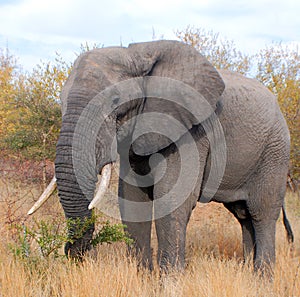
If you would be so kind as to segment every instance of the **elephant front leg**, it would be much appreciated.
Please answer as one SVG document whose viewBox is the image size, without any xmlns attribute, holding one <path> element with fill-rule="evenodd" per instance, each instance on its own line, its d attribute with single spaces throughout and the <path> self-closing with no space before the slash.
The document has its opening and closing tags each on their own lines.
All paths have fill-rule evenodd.
<svg viewBox="0 0 300 297">
<path fill-rule="evenodd" d="M 166 272 L 170 269 L 181 270 L 185 268 L 185 256 L 186 234 L 187 225 L 191 215 L 192 209 L 195 207 L 197 200 L 195 195 L 191 195 L 183 202 L 175 195 L 171 198 L 162 194 L 168 193 L 162 189 L 168 186 L 168 182 L 163 184 L 156 185 L 154 192 L 154 215 L 158 245 L 158 251 L 157 256 L 158 264 L 162 272 Z"/>
<path fill-rule="evenodd" d="M 120 179 L 119 182 L 119 203 L 121 216 L 123 224 L 126 225 L 126 230 L 134 241 L 133 245 L 127 247 L 130 254 L 136 256 L 138 261 L 138 265 L 149 269 L 153 271 L 153 267 L 150 242 L 151 240 L 152 213 L 153 203 L 149 198 L 149 193 L 150 189 L 142 189 L 135 186 L 131 185 Z"/>
<path fill-rule="evenodd" d="M 185 268 L 185 255 L 186 233 L 186 227 L 188 218 L 185 213 L 183 216 L 183 212 L 179 209 L 162 218 L 155 220 L 156 230 L 158 241 L 158 247 L 157 258 L 158 264 L 162 272 L 166 272 L 170 269 L 181 270 Z"/>
<path fill-rule="evenodd" d="M 158 249 L 157 258 L 160 269 L 166 272 L 170 269 L 181 270 L 185 268 L 185 256 L 186 234 L 187 225 L 189 221 L 192 211 L 196 205 L 199 195 L 203 172 L 201 168 L 204 168 L 204 160 L 206 160 L 206 153 L 205 146 L 202 151 L 201 143 L 199 143 L 199 160 L 200 164 L 197 165 L 197 170 L 193 167 L 196 162 L 192 151 L 190 152 L 188 146 L 182 145 L 181 149 L 186 153 L 187 157 L 186 163 L 182 161 L 178 151 L 173 152 L 165 156 L 164 162 L 158 162 L 153 171 L 154 172 L 155 182 L 153 190 L 154 206 L 154 217 L 158 242 Z M 165 173 L 161 177 L 161 172 Z"/>
</svg>

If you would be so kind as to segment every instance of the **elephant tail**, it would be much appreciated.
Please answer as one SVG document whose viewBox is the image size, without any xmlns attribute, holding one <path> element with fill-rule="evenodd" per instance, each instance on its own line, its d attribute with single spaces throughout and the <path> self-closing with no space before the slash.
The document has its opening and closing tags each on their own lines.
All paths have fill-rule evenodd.
<svg viewBox="0 0 300 297">
<path fill-rule="evenodd" d="M 292 229 L 288 219 L 287 216 L 284 206 L 282 206 L 283 218 L 284 225 L 286 230 L 288 242 L 291 243 L 295 242 L 294 241 L 294 237 Z"/>
</svg>

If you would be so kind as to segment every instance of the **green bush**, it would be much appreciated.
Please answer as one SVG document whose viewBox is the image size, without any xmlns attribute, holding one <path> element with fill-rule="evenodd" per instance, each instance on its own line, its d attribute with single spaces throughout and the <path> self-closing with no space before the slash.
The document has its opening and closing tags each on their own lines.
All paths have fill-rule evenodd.
<svg viewBox="0 0 300 297">
<path fill-rule="evenodd" d="M 79 238 L 92 223 L 96 224 L 98 231 L 95 231 L 91 242 L 92 247 L 105 243 L 110 244 L 116 242 L 124 242 L 131 245 L 132 241 L 127 235 L 122 224 L 112 224 L 108 221 L 102 221 L 98 219 L 101 217 L 93 215 L 91 219 L 86 219 L 83 223 L 79 220 L 70 219 L 65 223 L 62 217 L 60 220 L 51 219 L 47 221 L 42 220 L 33 222 L 32 226 L 20 225 L 14 225 L 14 241 L 9 244 L 9 249 L 17 259 L 27 259 L 31 260 L 43 258 L 54 258 L 65 257 L 61 252 L 64 245 L 71 240 L 68 234 L 69 227 L 76 225 L 77 233 L 72 235 L 74 239 Z"/>
</svg>

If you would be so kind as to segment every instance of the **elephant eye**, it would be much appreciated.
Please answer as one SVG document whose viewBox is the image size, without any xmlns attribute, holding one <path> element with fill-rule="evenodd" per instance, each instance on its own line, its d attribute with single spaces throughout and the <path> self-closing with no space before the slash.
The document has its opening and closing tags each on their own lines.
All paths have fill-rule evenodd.
<svg viewBox="0 0 300 297">
<path fill-rule="evenodd" d="M 120 99 L 121 98 L 117 97 L 112 100 L 113 104 L 118 104 L 118 103 Z"/>
</svg>

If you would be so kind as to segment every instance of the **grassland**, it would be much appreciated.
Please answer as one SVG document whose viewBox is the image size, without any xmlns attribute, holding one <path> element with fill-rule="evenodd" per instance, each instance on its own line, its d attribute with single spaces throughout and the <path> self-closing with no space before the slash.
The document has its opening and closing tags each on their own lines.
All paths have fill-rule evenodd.
<svg viewBox="0 0 300 297">
<path fill-rule="evenodd" d="M 146 271 L 137 271 L 135 260 L 126 258 L 126 246 L 121 243 L 100 246 L 88 255 L 83 263 L 77 264 L 71 262 L 62 257 L 56 258 L 47 258 L 21 259 L 15 256 L 11 251 L 10 245 L 15 242 L 16 233 L 11 227 L 16 223 L 30 225 L 36 220 L 42 219 L 63 218 L 62 211 L 57 197 L 52 197 L 43 209 L 39 210 L 34 218 L 28 218 L 25 214 L 41 191 L 40 187 L 35 184 L 27 184 L 2 178 L 0 184 L 0 297 L 21 296 L 39 296 L 43 297 L 66 296 L 74 297 L 78 296 L 154 296 L 199 296 L 224 297 L 247 296 L 264 297 L 273 296 L 300 297 L 300 199 L 294 194 L 288 193 L 286 198 L 287 210 L 295 234 L 295 242 L 292 248 L 288 245 L 281 217 L 278 221 L 277 234 L 277 260 L 273 284 L 257 275 L 253 271 L 251 263 L 242 264 L 241 234 L 240 227 L 231 214 L 221 205 L 212 203 L 202 207 L 197 207 L 193 213 L 188 229 L 187 249 L 187 269 L 181 273 L 172 273 L 160 279 L 157 269 L 151 274 Z M 153 246 L 155 255 L 155 241 Z"/>
</svg>

